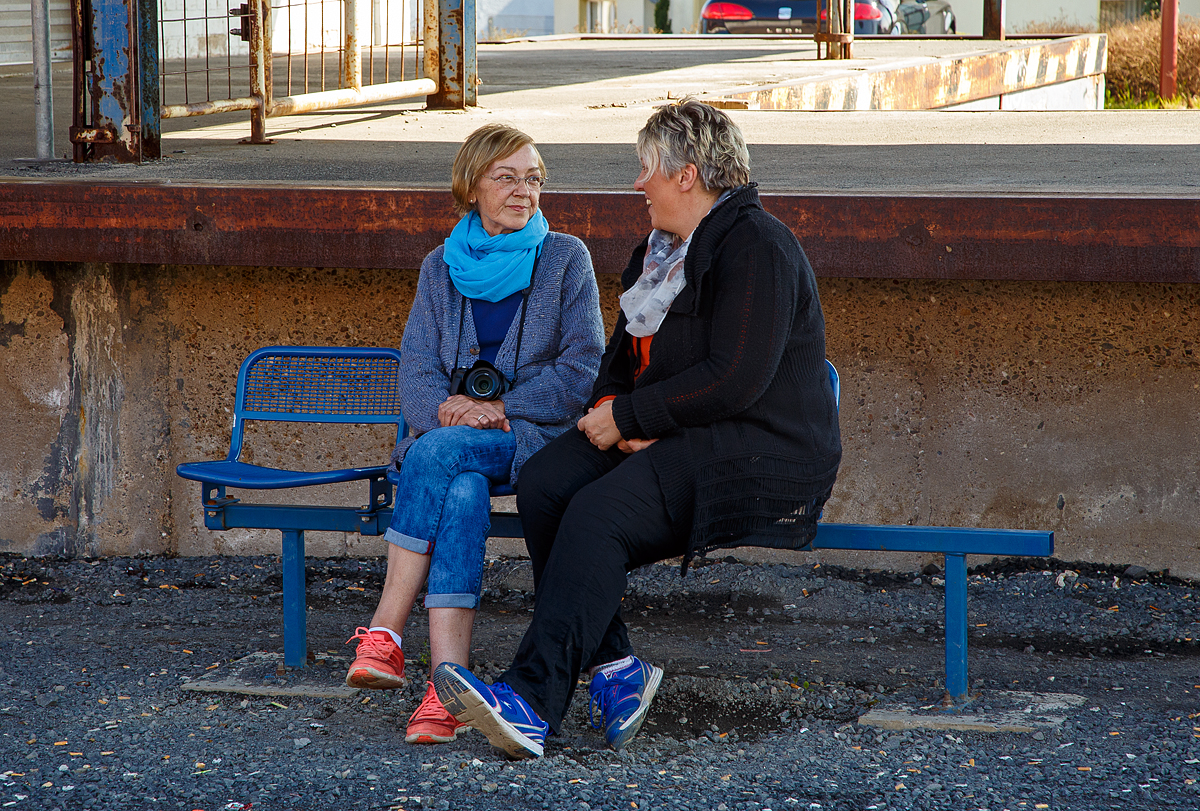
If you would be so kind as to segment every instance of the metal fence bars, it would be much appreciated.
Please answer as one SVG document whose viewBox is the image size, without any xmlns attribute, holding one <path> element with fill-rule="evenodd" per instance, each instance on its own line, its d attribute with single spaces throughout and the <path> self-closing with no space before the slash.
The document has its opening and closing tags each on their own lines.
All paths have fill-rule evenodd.
<svg viewBox="0 0 1200 811">
<path fill-rule="evenodd" d="M 818 4 L 819 12 L 816 31 L 812 37 L 817 44 L 818 58 L 831 59 L 853 59 L 853 51 L 855 8 L 853 0 L 819 0 Z"/>
<path fill-rule="evenodd" d="M 251 143 L 269 143 L 264 132 L 267 117 L 432 95 L 438 91 L 437 3 L 414 0 L 277 0 L 251 0 L 229 9 L 222 0 L 160 0 L 161 118 L 173 118 L 240 110 L 251 111 Z M 243 54 L 248 69 L 242 82 L 236 75 Z"/>
</svg>

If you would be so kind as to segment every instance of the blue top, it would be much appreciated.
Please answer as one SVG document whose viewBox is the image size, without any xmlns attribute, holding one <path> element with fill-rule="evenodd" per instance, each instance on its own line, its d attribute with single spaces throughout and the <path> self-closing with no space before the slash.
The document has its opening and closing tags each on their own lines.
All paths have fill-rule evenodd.
<svg viewBox="0 0 1200 811">
<path fill-rule="evenodd" d="M 499 350 L 513 322 L 522 299 L 522 290 L 493 303 L 482 299 L 471 298 L 471 311 L 480 348 L 478 357 L 494 365 Z M 511 381 L 515 375 L 505 370 L 505 375 Z"/>
</svg>

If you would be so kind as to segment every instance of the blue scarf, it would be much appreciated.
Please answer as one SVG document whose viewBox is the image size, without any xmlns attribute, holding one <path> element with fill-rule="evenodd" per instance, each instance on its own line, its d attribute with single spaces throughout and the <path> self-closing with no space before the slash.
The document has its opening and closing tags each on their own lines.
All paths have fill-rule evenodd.
<svg viewBox="0 0 1200 811">
<path fill-rule="evenodd" d="M 494 303 L 528 287 L 530 282 L 537 249 L 549 231 L 548 223 L 539 209 L 521 231 L 490 237 L 483 227 L 478 212 L 472 211 L 460 220 L 444 243 L 444 260 L 448 265 L 452 282 L 458 291 L 467 298 L 480 299 Z"/>
</svg>

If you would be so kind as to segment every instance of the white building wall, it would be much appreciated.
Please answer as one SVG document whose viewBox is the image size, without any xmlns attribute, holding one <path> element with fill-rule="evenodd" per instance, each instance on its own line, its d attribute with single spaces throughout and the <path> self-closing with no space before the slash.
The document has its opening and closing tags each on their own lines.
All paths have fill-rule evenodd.
<svg viewBox="0 0 1200 811">
<path fill-rule="evenodd" d="M 296 0 L 293 5 L 278 2 L 272 9 L 272 46 L 275 53 L 299 53 L 338 49 L 345 37 L 344 3 L 339 0 L 308 0 L 307 4 Z M 360 30 L 364 32 L 361 41 L 362 46 L 396 44 L 415 40 L 419 32 L 421 9 L 420 0 L 359 0 L 357 7 Z M 190 2 L 204 2 L 204 0 L 186 0 Z M 224 0 L 232 4 L 233 0 Z"/>
<path fill-rule="evenodd" d="M 228 16 L 228 10 L 235 5 L 227 0 L 161 0 L 159 15 L 161 33 L 160 44 L 160 58 L 170 59 L 210 57 L 243 56 L 248 55 L 248 44 L 236 36 L 231 36 L 228 31 L 239 26 L 239 18 Z"/>
<path fill-rule="evenodd" d="M 27 0 L 0 0 L 0 64 L 32 64 L 32 32 L 31 3 Z M 50 22 L 51 58 L 55 61 L 62 61 L 71 59 L 71 21 L 69 0 L 50 0 Z"/>
<path fill-rule="evenodd" d="M 981 0 L 971 0 L 967 2 L 955 2 L 951 0 L 952 9 L 956 20 L 958 34 L 978 36 L 982 35 L 983 5 Z"/>
<path fill-rule="evenodd" d="M 561 34 L 593 31 L 603 33 L 651 33 L 655 25 L 654 0 L 553 0 L 553 32 Z M 668 16 L 673 33 L 697 33 L 699 26 L 699 12 L 705 0 L 671 0 Z M 589 28 L 589 21 L 600 21 L 600 27 Z M 512 2 L 531 2 L 531 0 L 512 0 Z"/>
<path fill-rule="evenodd" d="M 556 0 L 476 0 L 477 20 L 477 37 L 480 41 L 515 36 L 537 36 L 555 33 Z"/>
<path fill-rule="evenodd" d="M 676 33 L 683 33 L 694 34 L 699 32 L 700 12 L 703 5 L 703 0 L 672 0 L 671 5 L 672 31 Z"/>
</svg>

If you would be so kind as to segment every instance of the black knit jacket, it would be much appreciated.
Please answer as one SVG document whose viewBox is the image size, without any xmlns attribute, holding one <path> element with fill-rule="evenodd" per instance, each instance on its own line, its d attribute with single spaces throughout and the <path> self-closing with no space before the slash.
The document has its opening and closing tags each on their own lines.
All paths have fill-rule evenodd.
<svg viewBox="0 0 1200 811">
<path fill-rule="evenodd" d="M 812 541 L 820 511 L 834 483 L 842 454 L 837 408 L 825 361 L 824 321 L 814 273 L 794 235 L 784 224 L 763 210 L 754 184 L 738 189 L 703 220 L 694 233 L 685 262 L 686 283 L 653 338 L 648 368 L 634 382 L 635 361 L 622 313 L 602 359 L 591 402 L 613 394 L 614 420 L 623 437 L 660 439 L 641 453 L 650 454 L 672 521 L 690 523 L 689 558 L 712 548 L 748 545 L 801 549 Z M 646 241 L 635 249 L 621 280 L 626 290 L 642 273 Z"/>
</svg>

